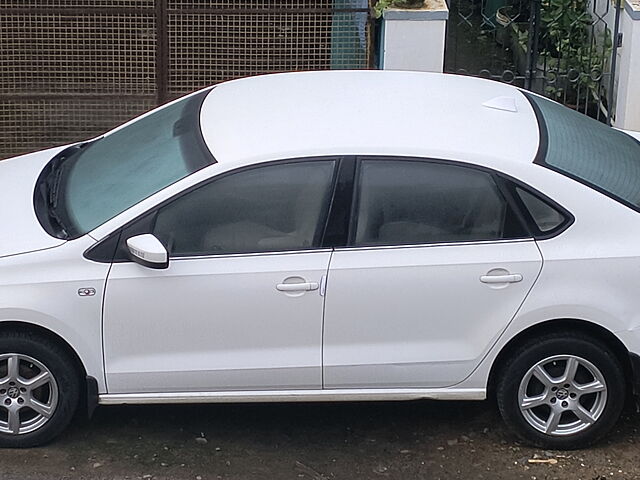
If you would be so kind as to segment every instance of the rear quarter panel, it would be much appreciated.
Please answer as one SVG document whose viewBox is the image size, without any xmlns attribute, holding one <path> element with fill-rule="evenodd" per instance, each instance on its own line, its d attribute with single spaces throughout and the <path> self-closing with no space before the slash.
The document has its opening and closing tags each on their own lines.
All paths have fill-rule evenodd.
<svg viewBox="0 0 640 480">
<path fill-rule="evenodd" d="M 567 230 L 556 237 L 536 242 L 543 256 L 543 266 L 539 278 L 517 314 L 477 368 L 460 386 L 469 387 L 485 387 L 491 367 L 500 350 L 517 334 L 534 325 L 551 320 L 564 319 L 584 320 L 601 326 L 618 336 L 630 351 L 640 352 L 640 244 L 640 213 L 633 210 L 590 188 L 539 165 L 514 163 L 504 167 L 503 171 L 523 181 L 561 204 L 574 215 L 575 221 Z"/>
</svg>

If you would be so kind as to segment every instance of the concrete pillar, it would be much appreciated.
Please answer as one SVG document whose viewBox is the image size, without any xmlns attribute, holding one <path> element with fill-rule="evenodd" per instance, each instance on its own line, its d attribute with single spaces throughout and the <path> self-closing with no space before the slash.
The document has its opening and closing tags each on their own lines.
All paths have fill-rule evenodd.
<svg viewBox="0 0 640 480">
<path fill-rule="evenodd" d="M 445 0 L 425 0 L 424 8 L 416 9 L 386 9 L 383 16 L 381 68 L 388 70 L 407 70 L 437 72 L 443 72 L 446 25 L 449 13 Z"/>
<path fill-rule="evenodd" d="M 623 35 L 623 42 L 618 52 L 619 58 L 617 69 L 617 95 L 616 114 L 613 126 L 628 130 L 640 131 L 640 0 L 622 0 L 625 4 L 624 10 L 621 14 L 621 21 L 620 30 Z"/>
</svg>

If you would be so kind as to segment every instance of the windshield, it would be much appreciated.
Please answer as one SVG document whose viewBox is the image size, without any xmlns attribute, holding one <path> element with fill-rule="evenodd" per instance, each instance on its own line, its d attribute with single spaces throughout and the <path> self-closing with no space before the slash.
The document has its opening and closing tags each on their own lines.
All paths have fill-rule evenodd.
<svg viewBox="0 0 640 480">
<path fill-rule="evenodd" d="M 50 233 L 61 238 L 76 238 L 90 231 L 149 196 L 188 175 L 215 162 L 201 135 L 199 116 L 202 103 L 210 90 L 205 90 L 158 110 L 123 128 L 85 145 L 66 150 L 52 161 L 37 191 L 45 197 L 39 203 L 36 199 L 36 208 L 46 209 L 49 222 L 41 222 Z"/>
<path fill-rule="evenodd" d="M 635 209 L 640 209 L 640 142 L 629 135 L 544 98 L 525 93 L 536 111 L 541 130 L 541 149 L 537 162 L 591 187 Z"/>
</svg>

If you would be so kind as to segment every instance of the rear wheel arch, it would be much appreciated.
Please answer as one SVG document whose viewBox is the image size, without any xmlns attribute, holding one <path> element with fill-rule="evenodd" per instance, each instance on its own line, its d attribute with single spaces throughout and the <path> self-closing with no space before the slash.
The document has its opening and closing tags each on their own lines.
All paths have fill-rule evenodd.
<svg viewBox="0 0 640 480">
<path fill-rule="evenodd" d="M 497 385 L 501 372 L 509 358 L 523 345 L 535 338 L 554 333 L 560 333 L 565 332 L 569 335 L 576 334 L 593 338 L 606 346 L 614 353 L 624 370 L 624 377 L 630 380 L 632 373 L 632 368 L 628 349 L 614 333 L 604 327 L 589 321 L 573 319 L 554 319 L 535 324 L 520 332 L 504 345 L 494 360 L 488 378 L 487 389 L 488 398 L 494 399 Z M 631 394 L 631 382 L 627 380 L 625 387 Z"/>
</svg>

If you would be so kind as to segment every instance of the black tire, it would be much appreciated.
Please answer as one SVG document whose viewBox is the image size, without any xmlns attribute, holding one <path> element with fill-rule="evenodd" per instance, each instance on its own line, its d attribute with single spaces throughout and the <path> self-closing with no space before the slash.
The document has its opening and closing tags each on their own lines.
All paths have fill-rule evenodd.
<svg viewBox="0 0 640 480">
<path fill-rule="evenodd" d="M 45 366 L 55 381 L 55 387 L 57 391 L 55 408 L 44 424 L 27 433 L 14 434 L 0 431 L 0 447 L 17 448 L 24 448 L 42 445 L 50 441 L 61 433 L 67 427 L 74 416 L 79 401 L 81 388 L 81 375 L 76 362 L 58 343 L 29 332 L 19 331 L 9 331 L 0 334 L 0 359 L 3 355 L 14 354 L 30 357 Z M 0 392 L 5 394 L 0 405 L 0 413 L 4 414 L 6 427 L 8 430 L 8 412 L 3 403 L 9 400 L 6 388 Z M 20 411 L 21 422 L 24 415 L 28 417 L 37 413 L 29 409 L 23 414 L 24 409 Z M 48 395 L 52 384 L 48 384 L 43 387 L 44 395 Z M 29 362 L 21 359 L 20 368 L 29 368 Z M 4 365 L 5 375 L 8 370 L 8 364 L 5 360 Z M 43 390 L 34 390 L 39 396 Z M 24 398 L 15 400 L 24 402 Z M 25 398 L 31 393 L 25 393 Z"/>
<path fill-rule="evenodd" d="M 507 365 L 502 368 L 498 375 L 496 393 L 498 407 L 507 426 L 518 436 L 528 444 L 547 449 L 569 450 L 583 448 L 597 441 L 611 430 L 619 418 L 625 402 L 626 394 L 626 383 L 622 366 L 613 352 L 602 342 L 589 336 L 571 332 L 558 332 L 530 340 L 515 351 L 506 361 Z M 568 364 L 568 359 L 563 361 L 561 356 L 570 356 L 578 359 L 580 374 L 584 379 L 590 375 L 590 367 L 595 367 L 600 373 L 606 387 L 606 392 L 585 395 L 583 399 L 574 392 L 575 399 L 567 397 L 569 391 L 575 391 L 573 382 L 568 390 L 563 385 L 553 386 L 557 390 L 553 391 L 541 382 L 537 387 L 538 374 L 527 375 L 538 363 L 555 356 L 560 356 L 558 360 L 543 364 L 547 373 L 555 368 L 561 375 L 549 375 L 555 379 L 560 378 Z M 545 432 L 533 426 L 538 418 L 544 419 L 546 411 L 548 421 L 554 408 L 559 409 L 567 405 L 575 411 L 580 408 L 575 403 L 571 404 L 571 400 L 581 402 L 594 411 L 600 411 L 599 416 L 592 415 L 596 420 L 591 423 L 583 420 L 583 430 L 572 432 L 569 423 L 582 421 L 572 412 L 560 413 L 560 428 L 566 428 L 563 435 L 559 436 L 560 430 L 556 429 L 554 435 Z M 528 420 L 520 407 L 519 395 L 521 384 L 526 385 L 526 399 L 537 396 L 543 397 L 546 404 L 525 410 Z M 590 379 L 577 384 L 589 383 Z M 585 364 L 580 363 L 581 359 L 586 360 Z M 587 361 L 592 365 L 585 367 Z"/>
</svg>

